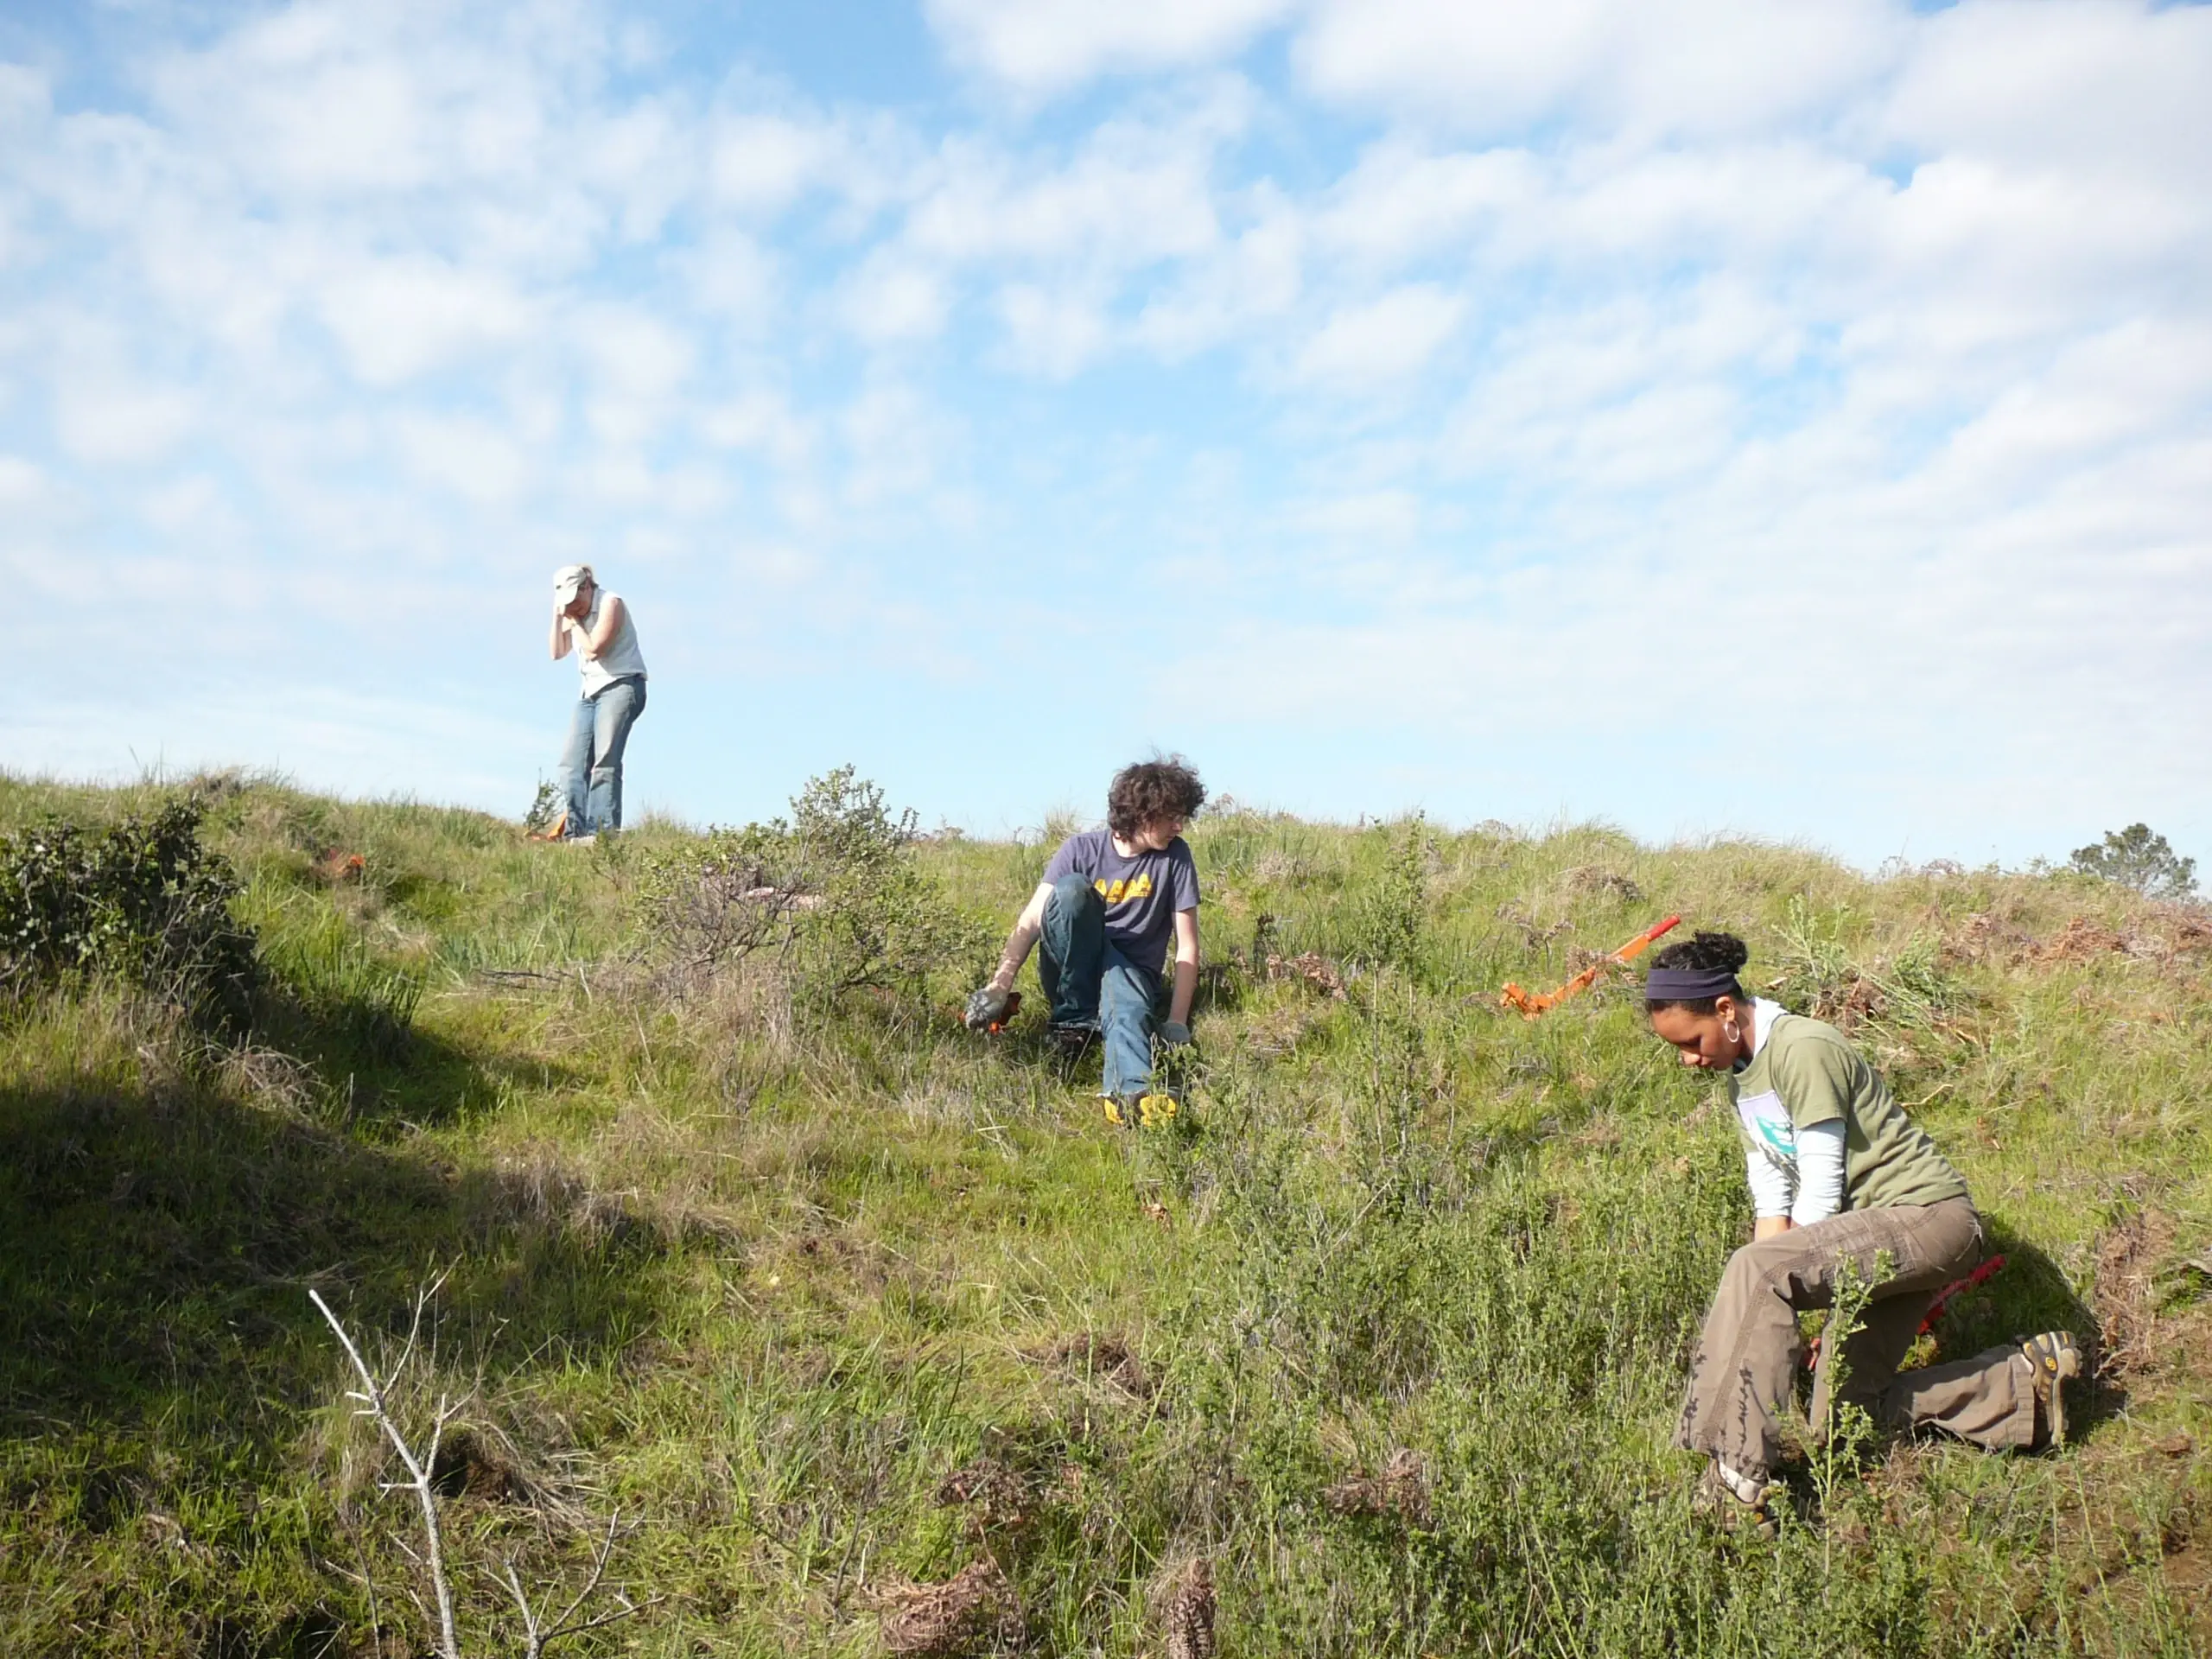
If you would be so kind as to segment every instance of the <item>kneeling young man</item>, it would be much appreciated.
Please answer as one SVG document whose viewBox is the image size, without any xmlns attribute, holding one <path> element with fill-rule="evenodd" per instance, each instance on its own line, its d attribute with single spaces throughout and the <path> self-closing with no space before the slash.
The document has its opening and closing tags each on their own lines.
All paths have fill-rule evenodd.
<svg viewBox="0 0 2212 1659">
<path fill-rule="evenodd" d="M 1139 1102 L 1150 1092 L 1153 1033 L 1167 942 L 1173 934 L 1176 969 L 1166 1019 L 1155 1028 L 1167 1046 L 1186 1045 L 1199 959 L 1197 872 L 1181 831 L 1206 795 L 1198 776 L 1178 758 L 1134 764 L 1117 773 L 1109 786 L 1108 827 L 1071 836 L 1058 849 L 1016 922 L 992 981 L 969 1001 L 968 1023 L 979 1029 L 1001 1019 L 1022 964 L 1040 940 L 1039 979 L 1051 1004 L 1050 1029 L 1072 1044 L 1098 1034 L 1103 1043 L 1103 1091 L 1116 1121 L 1135 1121 Z"/>
</svg>

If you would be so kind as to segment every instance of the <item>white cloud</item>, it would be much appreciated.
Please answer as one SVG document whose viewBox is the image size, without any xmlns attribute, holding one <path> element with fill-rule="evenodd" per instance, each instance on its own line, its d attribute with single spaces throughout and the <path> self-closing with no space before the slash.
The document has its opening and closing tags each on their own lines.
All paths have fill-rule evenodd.
<svg viewBox="0 0 2212 1659">
<path fill-rule="evenodd" d="M 317 306 L 322 321 L 339 340 L 354 372 L 371 386 L 391 387 L 440 367 L 468 353 L 518 341 L 532 324 L 534 307 L 502 276 L 428 257 L 416 257 L 359 262 L 340 268 L 321 283 Z"/>
<path fill-rule="evenodd" d="M 133 594 L 171 592 L 214 546 L 271 694 L 335 673 L 359 621 L 337 572 L 364 559 L 403 573 L 471 628 L 425 657 L 501 684 L 539 645 L 499 619 L 565 556 L 652 563 L 657 652 L 720 661 L 693 626 L 731 582 L 794 584 L 772 644 L 787 668 L 851 652 L 855 628 L 903 632 L 935 671 L 1002 648 L 1019 673 L 1033 644 L 975 594 L 1015 578 L 1041 615 L 1079 611 L 1106 568 L 1240 602 L 1216 641 L 1228 712 L 1454 741 L 1491 727 L 1500 699 L 1547 698 L 1560 757 L 1589 753 L 1618 728 L 1619 683 L 1560 665 L 1630 660 L 1670 635 L 1786 640 L 1758 682 L 1777 719 L 1881 734 L 1906 772 L 1964 752 L 2020 811 L 2043 814 L 2108 779 L 2176 772 L 2171 747 L 2201 733 L 2212 603 L 2212 14 L 2201 8 L 1973 0 L 1929 16 L 1872 0 L 1566 0 L 1549 9 L 1246 0 L 1108 8 L 943 0 L 930 14 L 953 57 L 995 84 L 970 103 L 831 104 L 719 57 L 702 91 L 697 40 L 640 41 L 601 0 L 537 0 L 495 14 L 448 0 L 312 1 L 177 40 L 158 10 L 116 25 L 134 54 L 56 115 L 40 78 L 0 65 L 0 556 L 76 641 L 134 664 L 159 645 Z M 855 620 L 847 601 L 889 574 L 901 611 Z M 1293 37 L 1288 84 L 1268 52 L 1227 61 L 1277 28 Z M 2187 779 L 2166 787 L 2212 832 L 2212 797 Z M 1315 777 L 1339 776 L 1374 746 L 1351 740 Z M 1716 611 L 1714 569 L 1757 571 Z M 1034 100 L 1086 84 L 1089 96 L 1033 120 Z M 1693 786 L 1644 778 L 1674 813 Z M 1895 800 L 1943 792 L 1900 774 Z"/>
<path fill-rule="evenodd" d="M 2188 184 L 2202 181 L 2212 145 L 2212 116 L 2204 91 L 2212 82 L 2212 11 L 2191 4 L 2154 8 L 2060 0 L 2048 4 L 2018 3 L 2017 0 L 1972 0 L 1924 21 L 1914 49 L 1878 111 L 1877 131 L 1921 150 L 1998 161 L 2033 171 L 2061 170 Z"/>
<path fill-rule="evenodd" d="M 1104 73 L 1183 67 L 1217 60 L 1237 50 L 1291 11 L 1293 0 L 1122 0 L 1107 6 L 1085 0 L 925 0 L 927 15 L 954 58 L 1027 93 L 1058 93 Z"/>
<path fill-rule="evenodd" d="M 1247 222 L 1207 256 L 1184 262 L 1172 281 L 1146 302 L 1136 318 L 1131 336 L 1173 363 L 1229 340 L 1263 334 L 1292 313 L 1305 292 L 1305 265 L 1310 236 L 1306 215 L 1274 186 L 1261 185 L 1237 206 Z"/>
<path fill-rule="evenodd" d="M 439 0 L 404 0 L 365 9 L 327 0 L 308 1 L 247 21 L 204 49 L 166 55 L 150 74 L 156 107 L 205 153 L 254 188 L 302 198 L 448 188 L 466 181 L 514 184 L 534 175 L 573 95 L 565 72 L 578 43 L 572 33 L 580 14 L 550 6 L 518 10 L 481 35 L 461 28 L 467 10 Z"/>
<path fill-rule="evenodd" d="M 531 471 L 526 452 L 503 429 L 480 417 L 412 413 L 397 418 L 393 434 L 407 465 L 417 476 L 446 487 L 479 505 L 502 505 L 515 501 L 529 480 Z"/>
<path fill-rule="evenodd" d="M 1333 186 L 1313 219 L 1315 240 L 1332 251 L 1386 268 L 1466 238 L 1487 222 L 1494 226 L 1503 215 L 1535 204 L 1545 184 L 1538 164 L 1525 152 L 1513 149 L 1437 154 L 1424 152 L 1397 138 L 1370 146 L 1351 173 Z"/>
<path fill-rule="evenodd" d="M 14 513 L 21 513 L 44 500 L 49 487 L 44 470 L 34 463 L 17 456 L 0 454 L 0 511 Z"/>
<path fill-rule="evenodd" d="M 817 437 L 813 423 L 792 410 L 785 397 L 758 389 L 707 410 L 702 416 L 702 431 L 709 442 L 723 448 L 760 451 L 785 469 L 800 466 L 814 451 Z"/>
<path fill-rule="evenodd" d="M 994 148 L 967 144 L 948 147 L 940 178 L 910 209 L 904 237 L 918 251 L 946 263 L 1010 259 L 1113 270 L 1127 270 L 1208 250 L 1219 238 L 1211 169 L 1213 149 L 1236 119 L 1238 99 L 1217 100 L 1194 121 L 1165 127 L 1109 122 L 1064 167 L 1041 167 Z"/>
<path fill-rule="evenodd" d="M 844 284 L 840 309 L 846 327 L 863 340 L 878 345 L 929 339 L 944 328 L 952 300 L 944 276 L 931 266 L 881 250 L 855 270 Z"/>
<path fill-rule="evenodd" d="M 62 380 L 54 389 L 55 432 L 65 451 L 75 460 L 89 463 L 141 464 L 158 459 L 176 447 L 192 432 L 196 423 L 195 398 L 186 390 L 89 369 Z"/>
<path fill-rule="evenodd" d="M 1036 284 L 1014 283 L 1001 291 L 997 305 L 1007 331 L 1013 360 L 1020 367 L 1051 378 L 1067 378 L 1097 359 L 1109 345 L 1109 331 L 1104 309 L 1095 297 L 1068 290 L 1055 291 Z"/>
<path fill-rule="evenodd" d="M 1829 111 L 1893 62 L 1905 35 L 1905 12 L 1886 0 L 1554 0 L 1545 5 L 1433 5 L 1426 0 L 1319 0 L 1294 48 L 1303 79 L 1323 97 L 1402 113 L 1417 110 L 1448 128 L 1489 134 L 1513 132 L 1553 118 L 1573 117 L 1602 132 L 1624 130 L 1651 136 L 1751 131 Z"/>
<path fill-rule="evenodd" d="M 1299 380 L 1356 391 L 1406 378 L 1425 369 L 1457 329 L 1466 309 L 1466 302 L 1433 284 L 1420 283 L 1400 287 L 1372 301 L 1338 308 L 1299 350 L 1293 371 Z"/>
<path fill-rule="evenodd" d="M 835 138 L 821 126 L 770 113 L 741 111 L 722 118 L 714 138 L 709 175 L 714 197 L 721 204 L 741 213 L 772 213 L 784 208 L 826 175 L 834 160 Z"/>
</svg>

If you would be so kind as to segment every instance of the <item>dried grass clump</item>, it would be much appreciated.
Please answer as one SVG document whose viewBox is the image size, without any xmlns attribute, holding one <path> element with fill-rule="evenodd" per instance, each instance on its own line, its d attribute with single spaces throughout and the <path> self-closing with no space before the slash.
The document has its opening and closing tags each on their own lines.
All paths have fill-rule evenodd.
<svg viewBox="0 0 2212 1659">
<path fill-rule="evenodd" d="M 2125 951 L 2127 943 L 2125 936 L 2084 916 L 2076 916 L 2071 918 L 2059 932 L 2031 950 L 2032 960 L 2044 963 L 2087 962 L 2109 953 Z"/>
<path fill-rule="evenodd" d="M 1293 982 L 1300 983 L 1332 1000 L 1344 1001 L 1346 994 L 1344 973 L 1338 965 L 1319 952 L 1307 951 L 1288 958 L 1270 951 L 1263 959 L 1262 977 L 1269 982 Z"/>
<path fill-rule="evenodd" d="M 1136 1399 L 1149 1400 L 1158 1389 L 1140 1358 L 1123 1339 L 1115 1335 L 1086 1332 L 1053 1344 L 1037 1357 L 1039 1360 L 1080 1379 L 1104 1382 Z"/>
<path fill-rule="evenodd" d="M 1213 1659 L 1217 1650 L 1216 1630 L 1217 1604 L 1211 1562 L 1201 1556 L 1192 1560 L 1170 1580 L 1161 1614 L 1166 1659 Z"/>
<path fill-rule="evenodd" d="M 1526 947 L 1532 950 L 1542 949 L 1561 934 L 1574 931 L 1574 923 L 1565 917 L 1547 925 L 1518 901 L 1510 899 L 1497 906 L 1494 913 L 1498 919 L 1520 933 Z"/>
<path fill-rule="evenodd" d="M 971 1530 L 977 1532 L 991 1528 L 1019 1528 L 1031 1518 L 1034 1507 L 1035 1492 L 1033 1482 L 1000 1459 L 986 1453 L 946 1477 L 936 1491 L 936 1500 L 941 1506 L 966 1508 Z"/>
<path fill-rule="evenodd" d="M 366 861 L 363 855 L 339 847 L 331 847 L 321 851 L 314 860 L 311 868 L 314 880 L 321 885 L 333 887 L 364 880 L 366 872 Z"/>
<path fill-rule="evenodd" d="M 1433 1513 L 1425 1466 L 1421 1456 L 1409 1447 L 1395 1448 L 1379 1474 L 1357 1476 L 1326 1488 L 1323 1494 L 1323 1503 L 1333 1513 L 1348 1516 L 1374 1517 L 1395 1516 L 1409 1525 L 1427 1525 Z"/>
<path fill-rule="evenodd" d="M 1944 935 L 1942 949 L 1942 959 L 1948 963 L 1979 964 L 1985 963 L 2012 963 L 2021 960 L 2035 944 L 2031 935 L 2010 919 L 1991 912 L 1977 911 Z"/>
<path fill-rule="evenodd" d="M 886 1654 L 944 1659 L 1010 1649 L 1020 1642 L 1023 1629 L 1020 1603 L 1013 1586 L 995 1563 L 985 1559 L 970 1565 L 950 1580 L 935 1584 L 908 1583 L 884 1587 L 876 1592 L 880 1618 L 880 1639 Z"/>
<path fill-rule="evenodd" d="M 1625 905 L 1641 902 L 1645 894 L 1636 880 L 1623 874 L 1598 865 L 1582 865 L 1567 870 L 1563 878 L 1567 887 L 1575 893 L 1587 894 L 1609 894 Z"/>
<path fill-rule="evenodd" d="M 224 1053 L 221 1065 L 224 1083 L 232 1092 L 263 1107 L 287 1114 L 301 1114 L 314 1098 L 317 1077 L 311 1065 L 281 1051 L 246 1041 Z"/>
<path fill-rule="evenodd" d="M 2160 1211 L 2145 1210 L 2130 1215 L 2106 1231 L 2098 1241 L 2093 1304 L 2098 1319 L 2102 1370 L 2113 1375 L 2139 1375 L 2157 1370 L 2160 1351 L 2158 1274 L 2174 1242 L 2174 1224 Z"/>
</svg>

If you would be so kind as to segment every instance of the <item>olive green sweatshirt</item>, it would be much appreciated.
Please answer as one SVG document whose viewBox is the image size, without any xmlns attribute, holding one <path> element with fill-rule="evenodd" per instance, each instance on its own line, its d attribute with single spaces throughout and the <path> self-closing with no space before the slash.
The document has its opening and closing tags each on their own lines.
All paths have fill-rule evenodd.
<svg viewBox="0 0 2212 1659">
<path fill-rule="evenodd" d="M 1895 1101 L 1884 1078 L 1840 1033 L 1816 1020 L 1785 1014 L 1774 1018 L 1750 1064 L 1728 1079 L 1746 1148 L 1794 1173 L 1797 1130 L 1840 1119 L 1845 1126 L 1845 1209 L 1861 1209 L 1924 1205 L 1967 1195 L 1967 1184 Z"/>
</svg>

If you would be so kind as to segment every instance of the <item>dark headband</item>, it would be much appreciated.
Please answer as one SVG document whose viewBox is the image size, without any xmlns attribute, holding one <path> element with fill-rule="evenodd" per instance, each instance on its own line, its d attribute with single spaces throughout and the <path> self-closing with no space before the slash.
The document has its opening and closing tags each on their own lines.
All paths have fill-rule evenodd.
<svg viewBox="0 0 2212 1659">
<path fill-rule="evenodd" d="M 1702 1001 L 1726 995 L 1739 1000 L 1744 995 L 1732 969 L 1654 967 L 1646 976 L 1645 999 L 1648 1003 L 1681 1002 Z"/>
</svg>

